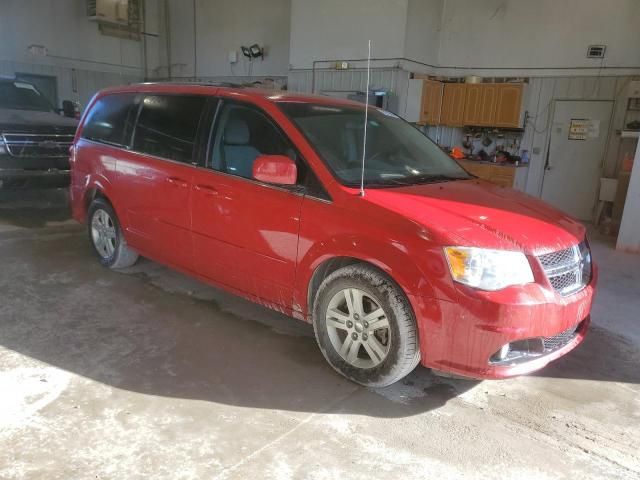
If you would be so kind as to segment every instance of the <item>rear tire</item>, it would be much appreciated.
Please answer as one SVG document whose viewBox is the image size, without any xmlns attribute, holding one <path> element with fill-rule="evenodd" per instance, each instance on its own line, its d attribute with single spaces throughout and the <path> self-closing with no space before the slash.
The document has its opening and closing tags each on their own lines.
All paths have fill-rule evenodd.
<svg viewBox="0 0 640 480">
<path fill-rule="evenodd" d="M 114 269 L 119 269 L 129 267 L 136 263 L 139 256 L 137 252 L 128 246 L 122 232 L 116 213 L 110 204 L 104 198 L 96 198 L 90 205 L 88 213 L 88 232 L 90 240 L 98 257 L 102 265 Z"/>
<path fill-rule="evenodd" d="M 399 287 L 386 275 L 373 267 L 365 264 L 356 264 L 339 269 L 328 276 L 321 284 L 315 298 L 313 310 L 313 325 L 317 341 L 325 358 L 334 369 L 352 381 L 368 387 L 383 387 L 394 383 L 409 374 L 418 364 L 420 357 L 417 328 L 412 310 L 406 297 Z"/>
</svg>

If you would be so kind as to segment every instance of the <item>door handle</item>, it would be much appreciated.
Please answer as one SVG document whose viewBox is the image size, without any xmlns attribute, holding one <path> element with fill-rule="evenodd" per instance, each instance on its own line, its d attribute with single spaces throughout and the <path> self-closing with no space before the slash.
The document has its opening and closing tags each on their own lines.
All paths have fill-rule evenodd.
<svg viewBox="0 0 640 480">
<path fill-rule="evenodd" d="M 213 187 L 209 185 L 196 184 L 194 187 L 195 190 L 203 193 L 208 196 L 214 196 L 219 194 L 218 190 Z"/>
<path fill-rule="evenodd" d="M 180 178 L 176 177 L 167 177 L 166 180 L 169 183 L 175 186 L 181 187 L 184 188 L 188 185 L 186 181 Z"/>
</svg>

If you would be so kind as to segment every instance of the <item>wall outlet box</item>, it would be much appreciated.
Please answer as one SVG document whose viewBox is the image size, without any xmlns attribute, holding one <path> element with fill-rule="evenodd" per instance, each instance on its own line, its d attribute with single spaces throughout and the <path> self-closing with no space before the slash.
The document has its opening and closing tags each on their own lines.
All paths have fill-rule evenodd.
<svg viewBox="0 0 640 480">
<path fill-rule="evenodd" d="M 238 59 L 237 52 L 236 50 L 230 50 L 228 54 L 228 60 L 230 64 L 232 64 L 237 63 Z"/>
</svg>

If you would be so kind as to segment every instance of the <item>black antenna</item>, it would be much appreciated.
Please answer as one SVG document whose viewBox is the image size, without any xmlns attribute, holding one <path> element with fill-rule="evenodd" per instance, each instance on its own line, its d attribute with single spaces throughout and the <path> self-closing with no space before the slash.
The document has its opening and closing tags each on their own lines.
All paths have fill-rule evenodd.
<svg viewBox="0 0 640 480">
<path fill-rule="evenodd" d="M 371 40 L 369 40 L 368 43 L 367 71 L 367 78 L 365 96 L 365 111 L 364 128 L 363 141 L 362 164 L 361 179 L 360 192 L 360 196 L 364 197 L 365 193 L 364 188 L 364 179 L 365 161 L 366 155 L 367 135 L 368 113 L 369 100 L 370 78 L 370 71 L 371 49 Z"/>
</svg>

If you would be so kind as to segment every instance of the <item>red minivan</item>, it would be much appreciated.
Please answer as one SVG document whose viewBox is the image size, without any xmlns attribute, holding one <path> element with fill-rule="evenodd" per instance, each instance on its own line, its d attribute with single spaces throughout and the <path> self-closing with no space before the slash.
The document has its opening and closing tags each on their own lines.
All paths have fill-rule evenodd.
<svg viewBox="0 0 640 480">
<path fill-rule="evenodd" d="M 402 378 L 419 363 L 440 372 L 476 378 L 503 378 L 536 370 L 581 344 L 588 327 L 597 276 L 582 224 L 540 201 L 511 189 L 489 184 L 470 175 L 418 130 L 390 112 L 369 107 L 363 172 L 364 105 L 344 100 L 274 91 L 194 85 L 144 84 L 104 90 L 97 94 L 85 112 L 71 149 L 73 218 L 88 225 L 89 237 L 103 266 L 114 268 L 130 267 L 139 254 L 313 325 L 320 349 L 331 366 L 349 379 L 367 386 L 386 386 Z"/>
</svg>

